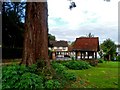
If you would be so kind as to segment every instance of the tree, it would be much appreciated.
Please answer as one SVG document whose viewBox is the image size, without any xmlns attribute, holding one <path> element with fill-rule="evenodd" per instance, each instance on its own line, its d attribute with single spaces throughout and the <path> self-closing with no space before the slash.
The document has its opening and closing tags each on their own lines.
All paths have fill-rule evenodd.
<svg viewBox="0 0 120 90">
<path fill-rule="evenodd" d="M 114 56 L 114 55 L 116 52 L 116 46 L 114 42 L 110 39 L 106 39 L 100 46 L 101 50 L 102 48 L 104 55 L 103 53 L 104 56 L 107 60 L 111 60 Z"/>
<path fill-rule="evenodd" d="M 2 28 L 3 38 L 2 37 L 3 41 L 3 47 L 15 48 L 16 47 L 22 47 L 23 45 L 23 36 L 24 24 L 21 20 L 23 17 L 24 19 L 23 8 L 25 7 L 25 3 L 21 2 L 3 2 L 2 7 L 3 7 L 2 10 L 2 26 L 3 24 Z"/>
<path fill-rule="evenodd" d="M 56 37 L 50 34 L 48 34 L 48 40 L 51 41 L 55 41 L 56 39 Z"/>
<path fill-rule="evenodd" d="M 56 39 L 56 37 L 50 34 L 48 34 L 48 47 L 51 47 L 52 49 L 53 45 L 49 42 L 51 41 L 55 41 Z"/>
<path fill-rule="evenodd" d="M 94 37 L 94 35 L 90 33 L 86 36 L 89 37 Z"/>
<path fill-rule="evenodd" d="M 24 46 L 23 54 L 23 58 L 21 64 L 31 65 L 37 62 L 37 60 L 44 60 L 45 64 L 49 66 L 50 64 L 48 58 L 48 22 L 47 24 L 48 17 L 47 2 L 27 2 L 26 11 L 25 29 Z"/>
<path fill-rule="evenodd" d="M 98 53 L 100 56 L 100 58 L 103 58 L 103 52 L 101 48 L 100 51 Z"/>
</svg>

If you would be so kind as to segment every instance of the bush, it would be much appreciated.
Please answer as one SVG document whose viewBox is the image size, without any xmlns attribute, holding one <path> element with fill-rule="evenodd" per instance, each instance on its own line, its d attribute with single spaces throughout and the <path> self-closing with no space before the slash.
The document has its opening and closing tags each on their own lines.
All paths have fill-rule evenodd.
<svg viewBox="0 0 120 90">
<path fill-rule="evenodd" d="M 59 82 L 56 80 L 49 80 L 45 82 L 45 88 L 52 89 L 56 89 L 61 87 Z"/>
<path fill-rule="evenodd" d="M 35 67 L 36 69 L 35 65 L 31 66 L 32 67 L 27 67 L 24 65 L 18 66 L 20 65 L 10 65 L 8 66 L 3 66 L 2 77 L 2 85 L 3 83 L 2 88 L 4 89 L 8 89 L 10 88 L 15 89 L 15 88 L 19 89 L 23 89 L 27 88 L 25 89 L 29 88 L 30 89 L 43 88 L 43 84 L 41 83 L 43 83 L 43 79 L 42 77 L 37 75 L 36 73 L 35 75 Z"/>
<path fill-rule="evenodd" d="M 90 60 L 89 63 L 91 66 L 96 66 L 98 64 L 98 60 Z"/>
<path fill-rule="evenodd" d="M 53 62 L 52 65 L 53 68 L 55 69 L 56 73 L 60 74 L 64 72 L 66 69 L 66 67 L 59 63 Z"/>
<path fill-rule="evenodd" d="M 64 75 L 67 80 L 77 81 L 76 80 L 76 76 L 72 73 L 64 72 Z"/>
<path fill-rule="evenodd" d="M 72 73 L 70 73 L 66 71 L 67 69 L 65 66 L 59 63 L 54 62 L 53 61 L 52 66 L 54 69 L 56 73 L 57 74 L 54 74 L 53 78 L 57 80 L 59 80 L 59 81 L 61 84 L 61 86 L 59 87 L 63 88 L 68 82 L 72 81 L 76 81 L 76 76 Z"/>
<path fill-rule="evenodd" d="M 2 73 L 3 73 L 2 78 L 2 85 L 3 83 L 2 88 L 5 89 L 32 89 L 47 88 L 51 89 L 62 88 L 70 81 L 74 81 L 76 80 L 76 76 L 72 73 L 70 73 L 66 71 L 66 67 L 61 64 L 54 62 L 50 65 L 54 68 L 52 68 L 48 70 L 44 67 L 42 70 L 37 68 L 38 67 L 37 65 L 27 66 L 27 67 L 24 65 L 13 65 L 3 66 Z"/>
<path fill-rule="evenodd" d="M 18 87 L 15 88 L 21 88 L 19 89 L 23 88 L 21 89 L 25 88 L 34 89 L 39 88 L 43 88 L 43 78 L 33 73 L 27 72 L 28 73 L 24 73 L 21 77 L 19 82 L 18 85 L 14 85 Z"/>
<path fill-rule="evenodd" d="M 98 59 L 98 63 L 103 63 L 105 61 L 102 59 Z"/>
<path fill-rule="evenodd" d="M 120 56 L 116 56 L 116 60 L 119 61 L 120 61 Z"/>
<path fill-rule="evenodd" d="M 71 59 L 74 60 L 75 60 L 75 57 L 72 56 Z"/>
<path fill-rule="evenodd" d="M 89 63 L 84 61 L 77 61 L 74 60 L 67 62 L 62 65 L 64 65 L 70 69 L 79 70 L 83 69 L 87 69 L 91 67 Z"/>
</svg>

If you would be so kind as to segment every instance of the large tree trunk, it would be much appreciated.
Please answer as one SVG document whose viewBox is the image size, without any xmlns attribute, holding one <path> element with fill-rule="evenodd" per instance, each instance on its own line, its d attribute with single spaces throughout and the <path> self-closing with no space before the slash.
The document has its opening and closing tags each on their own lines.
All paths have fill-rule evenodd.
<svg viewBox="0 0 120 90">
<path fill-rule="evenodd" d="M 49 65 L 48 54 L 48 22 L 47 24 L 48 17 L 47 2 L 27 2 L 26 10 L 26 14 L 25 31 L 24 47 L 23 54 L 23 58 L 21 64 L 31 65 L 37 62 L 37 60 L 44 60 L 44 62 L 48 65 Z"/>
</svg>

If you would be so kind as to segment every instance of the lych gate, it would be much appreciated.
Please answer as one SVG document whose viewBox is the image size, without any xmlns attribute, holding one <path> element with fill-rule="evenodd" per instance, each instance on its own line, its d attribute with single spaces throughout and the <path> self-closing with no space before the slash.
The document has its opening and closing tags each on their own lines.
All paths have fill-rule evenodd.
<svg viewBox="0 0 120 90">
<path fill-rule="evenodd" d="M 99 50 L 99 41 L 98 37 L 79 37 L 81 38 L 77 38 L 73 46 L 73 51 L 76 53 L 75 56 L 77 60 L 79 55 L 79 58 L 83 60 L 88 59 L 88 60 L 91 59 L 97 59 L 97 53 Z"/>
</svg>

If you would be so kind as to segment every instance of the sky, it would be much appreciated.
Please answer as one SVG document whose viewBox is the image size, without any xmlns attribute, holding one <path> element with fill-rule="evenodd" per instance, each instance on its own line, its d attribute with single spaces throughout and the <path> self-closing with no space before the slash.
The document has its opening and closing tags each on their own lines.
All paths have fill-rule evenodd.
<svg viewBox="0 0 120 90">
<path fill-rule="evenodd" d="M 71 10 L 69 9 L 70 1 L 68 0 L 48 0 L 48 15 L 49 13 L 48 19 L 49 33 L 55 36 L 56 38 L 56 40 L 64 40 L 73 42 L 77 38 L 88 35 L 90 33 L 91 33 L 95 36 L 93 37 L 99 37 L 99 42 L 101 43 L 105 40 L 109 38 L 117 44 L 118 44 L 118 3 L 120 0 L 112 0 L 109 2 L 107 2 L 103 0 L 71 0 L 74 1 L 76 3 L 76 7 Z"/>
</svg>

